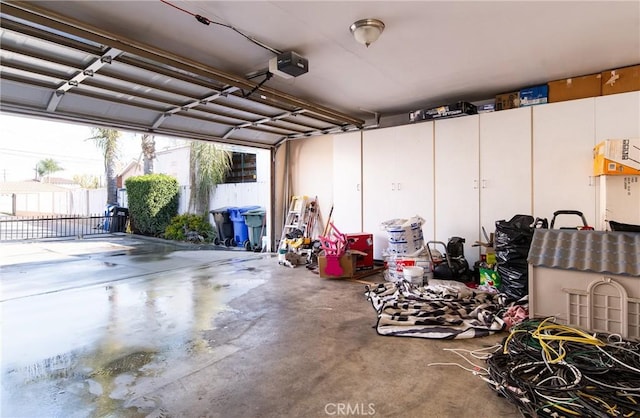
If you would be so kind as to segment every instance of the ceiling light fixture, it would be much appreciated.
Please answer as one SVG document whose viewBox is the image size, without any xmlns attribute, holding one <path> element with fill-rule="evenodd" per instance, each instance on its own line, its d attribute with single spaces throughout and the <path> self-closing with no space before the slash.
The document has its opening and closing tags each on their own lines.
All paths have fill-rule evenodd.
<svg viewBox="0 0 640 418">
<path fill-rule="evenodd" d="M 367 46 L 368 47 L 371 43 L 375 42 L 383 31 L 385 27 L 384 23 L 377 19 L 363 19 L 357 21 L 350 26 L 350 30 L 356 41 Z"/>
</svg>

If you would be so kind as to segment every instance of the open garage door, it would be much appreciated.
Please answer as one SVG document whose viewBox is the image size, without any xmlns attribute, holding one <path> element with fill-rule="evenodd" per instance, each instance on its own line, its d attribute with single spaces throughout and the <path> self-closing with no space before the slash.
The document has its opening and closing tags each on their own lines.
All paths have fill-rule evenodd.
<svg viewBox="0 0 640 418">
<path fill-rule="evenodd" d="M 270 148 L 286 139 L 340 132 L 360 128 L 365 122 L 333 110 L 301 100 L 263 85 L 133 41 L 112 35 L 74 20 L 39 9 L 25 2 L 13 4 L 3 2 L 1 11 L 0 54 L 0 111 L 14 114 L 29 115 L 178 137 L 265 148 Z"/>
</svg>

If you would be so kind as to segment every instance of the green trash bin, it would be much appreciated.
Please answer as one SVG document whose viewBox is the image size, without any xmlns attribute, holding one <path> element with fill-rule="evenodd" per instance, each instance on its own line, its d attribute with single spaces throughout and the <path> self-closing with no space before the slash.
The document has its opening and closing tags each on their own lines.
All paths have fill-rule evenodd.
<svg viewBox="0 0 640 418">
<path fill-rule="evenodd" d="M 245 248 L 249 251 L 253 250 L 258 252 L 262 250 L 262 237 L 266 236 L 266 211 L 261 208 L 257 209 L 253 209 L 243 213 L 244 221 L 248 229 L 249 242 L 245 244 Z"/>
</svg>

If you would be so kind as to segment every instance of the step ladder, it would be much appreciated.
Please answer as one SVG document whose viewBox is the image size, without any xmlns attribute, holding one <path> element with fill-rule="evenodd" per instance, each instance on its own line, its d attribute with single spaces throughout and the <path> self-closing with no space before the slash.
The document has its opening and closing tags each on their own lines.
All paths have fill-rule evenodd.
<svg viewBox="0 0 640 418">
<path fill-rule="evenodd" d="M 297 248 L 301 245 L 310 243 L 315 225 L 317 220 L 318 213 L 317 206 L 317 199 L 306 196 L 293 196 L 291 200 L 283 228 L 279 248 L 282 249 L 289 249 L 289 247 Z"/>
</svg>

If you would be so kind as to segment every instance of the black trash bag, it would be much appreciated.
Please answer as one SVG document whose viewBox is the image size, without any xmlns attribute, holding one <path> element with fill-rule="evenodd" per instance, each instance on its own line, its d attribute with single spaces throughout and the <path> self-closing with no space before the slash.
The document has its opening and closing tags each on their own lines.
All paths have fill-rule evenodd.
<svg viewBox="0 0 640 418">
<path fill-rule="evenodd" d="M 496 254 L 500 258 L 499 252 L 504 252 L 501 257 L 505 261 L 513 259 L 527 258 L 533 237 L 534 227 L 532 226 L 535 220 L 532 216 L 524 215 L 516 215 L 508 221 L 496 221 L 496 228 L 495 242 Z"/>
<path fill-rule="evenodd" d="M 517 262 L 520 260 L 526 260 L 528 253 L 528 247 L 527 247 L 521 245 L 516 248 L 504 248 L 500 250 L 496 250 L 496 262 L 499 264 L 504 263 Z"/>
<path fill-rule="evenodd" d="M 526 215 L 516 215 L 509 221 L 502 220 L 496 222 L 495 242 L 497 265 L 497 270 L 501 279 L 501 283 L 499 290 L 506 295 L 511 300 L 518 300 L 528 294 L 528 266 L 527 259 L 534 233 L 536 220 L 532 216 Z"/>
<path fill-rule="evenodd" d="M 497 271 L 501 281 L 499 288 L 500 292 L 506 295 L 508 301 L 518 300 L 527 295 L 528 295 L 528 269 L 523 269 L 520 267 L 513 267 L 505 265 L 498 265 Z"/>
</svg>

